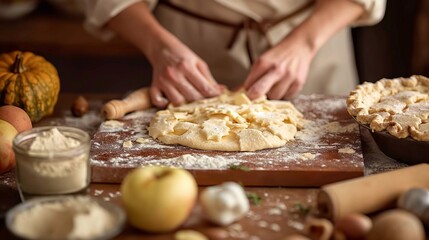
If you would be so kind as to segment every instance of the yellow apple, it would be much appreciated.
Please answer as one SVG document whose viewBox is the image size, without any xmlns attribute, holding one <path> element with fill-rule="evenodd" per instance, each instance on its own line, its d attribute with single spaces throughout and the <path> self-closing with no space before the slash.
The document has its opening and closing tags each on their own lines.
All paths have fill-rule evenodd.
<svg viewBox="0 0 429 240">
<path fill-rule="evenodd" d="M 197 184 L 193 176 L 187 171 L 183 169 L 157 166 L 151 166 L 134 169 L 123 180 L 121 186 L 122 201 L 129 221 L 132 225 L 140 229 L 150 232 L 165 232 L 173 230 L 180 226 L 188 217 L 194 205 L 197 198 L 198 189 Z"/>
<path fill-rule="evenodd" d="M 16 129 L 9 123 L 6 121 L 0 119 L 0 173 L 6 172 L 15 166 L 15 157 L 12 146 L 12 142 L 14 138 L 17 134 L 18 133 Z"/>
</svg>

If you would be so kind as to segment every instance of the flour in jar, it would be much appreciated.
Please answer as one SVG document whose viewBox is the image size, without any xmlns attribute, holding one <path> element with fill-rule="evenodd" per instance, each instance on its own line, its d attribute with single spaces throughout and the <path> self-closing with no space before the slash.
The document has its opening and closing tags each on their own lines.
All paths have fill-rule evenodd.
<svg viewBox="0 0 429 240">
<path fill-rule="evenodd" d="M 30 145 L 26 147 L 26 151 L 16 153 L 17 171 L 17 175 L 20 188 L 23 192 L 34 194 L 60 194 L 76 192 L 84 189 L 89 184 L 89 136 L 84 132 L 78 129 L 65 127 L 53 128 L 48 128 L 44 131 L 39 131 L 34 138 Z M 32 130 L 37 131 L 37 127 Z M 72 135 L 73 137 L 67 136 Z"/>
<path fill-rule="evenodd" d="M 51 151 L 57 151 L 70 149 L 76 147 L 80 145 L 79 141 L 76 140 L 70 137 L 67 137 L 62 134 L 57 128 L 53 128 L 49 131 L 44 131 L 41 135 L 36 137 L 30 146 L 30 152 Z"/>
</svg>

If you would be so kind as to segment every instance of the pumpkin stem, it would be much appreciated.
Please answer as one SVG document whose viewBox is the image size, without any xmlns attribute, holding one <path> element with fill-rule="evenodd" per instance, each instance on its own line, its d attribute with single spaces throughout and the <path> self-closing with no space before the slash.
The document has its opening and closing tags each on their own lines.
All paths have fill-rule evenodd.
<svg viewBox="0 0 429 240">
<path fill-rule="evenodd" d="M 17 74 L 24 72 L 25 70 L 23 63 L 22 53 L 20 52 L 16 55 L 15 60 L 12 66 L 12 72 L 15 73 L 19 73 Z"/>
</svg>

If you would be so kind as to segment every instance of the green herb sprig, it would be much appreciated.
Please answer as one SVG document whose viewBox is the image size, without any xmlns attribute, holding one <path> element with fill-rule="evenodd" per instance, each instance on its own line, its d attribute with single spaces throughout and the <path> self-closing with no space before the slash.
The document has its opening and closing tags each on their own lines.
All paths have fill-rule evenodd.
<svg viewBox="0 0 429 240">
<path fill-rule="evenodd" d="M 254 205 L 259 205 L 261 202 L 262 201 L 262 197 L 253 192 L 246 192 L 246 195 L 249 200 L 250 203 Z"/>
<path fill-rule="evenodd" d="M 300 214 L 305 215 L 309 214 L 312 208 L 310 207 L 312 206 L 304 206 L 304 205 L 300 203 L 296 203 L 294 206 L 294 210 Z"/>
<path fill-rule="evenodd" d="M 232 164 L 230 165 L 228 165 L 228 169 L 233 170 L 239 170 L 247 172 L 250 171 L 249 167 L 248 167 L 244 165 L 238 164 L 239 165 Z"/>
</svg>

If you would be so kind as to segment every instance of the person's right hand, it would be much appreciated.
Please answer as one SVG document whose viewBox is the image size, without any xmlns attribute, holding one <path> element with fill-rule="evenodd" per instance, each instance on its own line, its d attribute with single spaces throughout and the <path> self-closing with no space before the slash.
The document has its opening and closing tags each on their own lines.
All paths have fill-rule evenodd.
<svg viewBox="0 0 429 240">
<path fill-rule="evenodd" d="M 153 68 L 153 73 L 152 84 L 150 90 L 151 99 L 153 104 L 158 107 L 165 107 L 169 102 L 176 106 L 184 103 L 209 97 L 218 96 L 221 92 L 221 88 L 214 79 L 206 63 L 187 47 L 177 39 L 173 39 L 166 44 L 161 45 L 157 54 L 153 54 L 150 60 Z"/>
<path fill-rule="evenodd" d="M 222 91 L 221 88 L 213 78 L 206 63 L 202 60 L 192 51 L 161 25 L 157 21 L 144 1 L 141 1 L 131 5 L 109 20 L 108 25 L 114 31 L 133 44 L 143 52 L 152 65 L 153 73 L 152 84 L 150 90 L 151 100 L 154 105 L 161 108 L 165 107 L 169 103 L 176 105 L 208 97 L 218 96 Z"/>
</svg>

